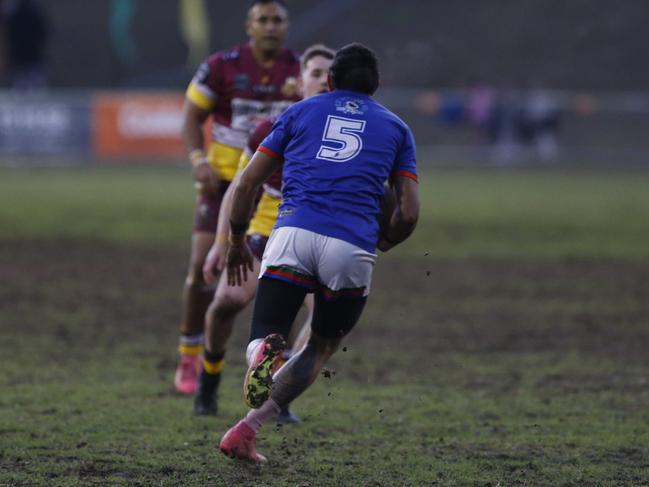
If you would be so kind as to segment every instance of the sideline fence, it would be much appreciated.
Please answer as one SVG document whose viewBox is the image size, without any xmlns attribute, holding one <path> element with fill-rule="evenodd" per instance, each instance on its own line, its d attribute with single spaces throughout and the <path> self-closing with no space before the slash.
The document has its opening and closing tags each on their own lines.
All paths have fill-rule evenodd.
<svg viewBox="0 0 649 487">
<path fill-rule="evenodd" d="M 18 165 L 73 163 L 128 161 L 166 163 L 184 161 L 184 151 L 180 136 L 183 96 L 182 92 L 116 92 L 51 91 L 39 93 L 0 92 L 0 163 Z M 642 93 L 617 93 L 593 95 L 570 92 L 547 91 L 544 96 L 553 104 L 559 116 L 557 152 L 543 162 L 630 165 L 649 165 L 649 95 Z M 414 130 L 419 147 L 426 156 L 421 164 L 442 165 L 465 164 L 488 164 L 499 165 L 535 162 L 541 159 L 532 144 L 509 141 L 490 140 L 472 118 L 472 92 L 465 90 L 415 90 L 383 89 L 377 98 L 402 116 Z M 517 92 L 518 99 L 523 99 L 531 92 Z"/>
</svg>

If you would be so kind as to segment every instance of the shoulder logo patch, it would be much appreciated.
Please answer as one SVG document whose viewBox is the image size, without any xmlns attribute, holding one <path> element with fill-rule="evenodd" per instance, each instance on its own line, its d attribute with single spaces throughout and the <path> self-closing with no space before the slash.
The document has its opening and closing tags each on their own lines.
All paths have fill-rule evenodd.
<svg viewBox="0 0 649 487">
<path fill-rule="evenodd" d="M 348 97 L 338 98 L 335 102 L 336 110 L 345 114 L 350 115 L 361 115 L 367 112 L 368 107 L 366 101 L 360 99 Z"/>
<path fill-rule="evenodd" d="M 239 51 L 237 50 L 233 50 L 228 52 L 227 52 L 222 55 L 222 59 L 225 61 L 238 59 L 240 55 Z"/>
</svg>

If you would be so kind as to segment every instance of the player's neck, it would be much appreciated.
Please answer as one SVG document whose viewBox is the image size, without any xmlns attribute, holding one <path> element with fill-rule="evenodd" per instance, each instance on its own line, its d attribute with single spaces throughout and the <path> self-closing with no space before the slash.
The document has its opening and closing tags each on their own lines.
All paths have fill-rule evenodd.
<svg viewBox="0 0 649 487">
<path fill-rule="evenodd" d="M 251 43 L 251 49 L 253 56 L 259 65 L 266 68 L 270 68 L 274 63 L 279 55 L 280 51 L 281 50 L 264 51 L 260 49 Z"/>
</svg>

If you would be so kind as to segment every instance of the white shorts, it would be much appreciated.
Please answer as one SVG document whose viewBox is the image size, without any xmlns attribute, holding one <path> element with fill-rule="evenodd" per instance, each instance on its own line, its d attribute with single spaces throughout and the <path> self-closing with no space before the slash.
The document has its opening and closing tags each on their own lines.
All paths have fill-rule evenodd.
<svg viewBox="0 0 649 487">
<path fill-rule="evenodd" d="M 281 227 L 272 231 L 264 252 L 259 277 L 268 277 L 282 280 L 305 287 L 311 291 L 319 290 L 323 292 L 326 298 L 335 298 L 339 296 L 367 296 L 369 293 L 373 269 L 377 256 L 348 242 L 295 227 Z"/>
</svg>

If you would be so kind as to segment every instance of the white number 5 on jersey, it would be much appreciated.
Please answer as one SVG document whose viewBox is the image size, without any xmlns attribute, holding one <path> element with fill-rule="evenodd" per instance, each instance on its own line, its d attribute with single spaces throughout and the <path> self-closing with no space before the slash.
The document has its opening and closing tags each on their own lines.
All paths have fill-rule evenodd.
<svg viewBox="0 0 649 487">
<path fill-rule="evenodd" d="M 333 162 L 345 162 L 350 160 L 357 156 L 362 149 L 363 145 L 362 139 L 358 134 L 363 133 L 366 121 L 360 120 L 356 120 L 330 115 L 329 114 L 322 139 L 325 142 L 334 143 L 334 147 L 322 145 L 319 150 L 316 158 Z"/>
</svg>

